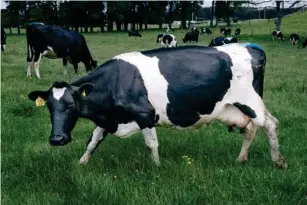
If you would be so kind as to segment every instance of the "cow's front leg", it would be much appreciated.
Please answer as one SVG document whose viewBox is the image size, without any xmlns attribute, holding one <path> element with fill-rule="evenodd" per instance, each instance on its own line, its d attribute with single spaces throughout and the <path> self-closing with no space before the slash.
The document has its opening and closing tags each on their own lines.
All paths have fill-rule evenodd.
<svg viewBox="0 0 307 205">
<path fill-rule="evenodd" d="M 63 63 L 64 71 L 64 75 L 67 75 L 68 73 L 67 60 L 68 59 L 63 58 Z"/>
<path fill-rule="evenodd" d="M 107 133 L 105 129 L 98 126 L 97 126 L 93 132 L 93 133 L 89 139 L 88 142 L 86 151 L 80 159 L 79 162 L 81 164 L 87 164 L 87 163 L 89 160 L 94 151 L 96 150 L 99 145 L 103 140 L 106 137 Z"/>
<path fill-rule="evenodd" d="M 155 164 L 159 166 L 160 164 L 159 156 L 158 151 L 158 141 L 156 132 L 156 128 L 154 127 L 152 128 L 148 128 L 142 129 L 142 131 L 144 138 L 146 146 L 150 149 L 151 153 L 152 160 L 153 160 Z"/>
</svg>

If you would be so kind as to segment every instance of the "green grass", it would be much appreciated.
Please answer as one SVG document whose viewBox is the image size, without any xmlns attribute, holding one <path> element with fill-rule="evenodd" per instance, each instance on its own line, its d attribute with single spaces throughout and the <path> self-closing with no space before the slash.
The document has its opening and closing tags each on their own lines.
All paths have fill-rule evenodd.
<svg viewBox="0 0 307 205">
<path fill-rule="evenodd" d="M 215 123 L 199 130 L 188 130 L 182 131 L 163 128 L 158 128 L 160 150 L 161 167 L 157 167 L 151 162 L 141 134 L 136 134 L 125 140 L 110 136 L 100 145 L 87 166 L 78 166 L 78 161 L 84 152 L 87 138 L 93 130 L 94 124 L 86 120 L 80 120 L 73 131 L 73 142 L 63 147 L 51 147 L 48 142 L 51 127 L 48 109 L 44 107 L 37 108 L 32 101 L 27 99 L 27 94 L 33 90 L 48 89 L 54 81 L 63 80 L 70 82 L 85 75 L 84 66 L 79 64 L 79 76 L 74 74 L 72 66 L 69 66 L 70 74 L 64 77 L 61 60 L 43 59 L 40 64 L 41 80 L 36 79 L 33 69 L 31 80 L 26 79 L 25 66 L 25 36 L 8 36 L 7 54 L 1 54 L 2 141 L 1 145 L 2 153 L 1 188 L 2 204 L 7 205 L 25 204 L 38 205 L 96 204 L 105 205 L 145 205 L 230 204 L 281 204 L 290 205 L 307 204 L 307 60 L 306 49 L 292 48 L 288 41 L 272 43 L 271 36 L 264 32 L 251 36 L 244 32 L 239 40 L 259 43 L 265 49 L 267 56 L 265 79 L 264 101 L 267 107 L 280 122 L 279 136 L 281 153 L 287 158 L 290 167 L 286 170 L 276 169 L 270 159 L 268 142 L 263 132 L 259 130 L 251 148 L 248 164 L 242 165 L 235 162 L 241 148 L 242 136 L 237 133 L 228 133 L 225 125 Z M 117 54 L 130 51 L 144 50 L 159 47 L 155 42 L 157 32 L 143 32 L 143 38 L 128 38 L 126 33 L 87 34 L 86 39 L 94 57 L 101 63 Z M 207 45 L 211 37 L 201 36 L 199 45 Z M 182 156 L 186 155 L 195 160 L 190 166 Z M 176 37 L 180 40 L 185 33 L 175 32 Z"/>
</svg>

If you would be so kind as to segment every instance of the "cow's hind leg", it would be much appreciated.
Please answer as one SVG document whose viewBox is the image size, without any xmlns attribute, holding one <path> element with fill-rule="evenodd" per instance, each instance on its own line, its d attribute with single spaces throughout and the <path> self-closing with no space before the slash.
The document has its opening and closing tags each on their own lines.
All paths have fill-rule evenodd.
<svg viewBox="0 0 307 205">
<path fill-rule="evenodd" d="M 248 159 L 248 154 L 249 148 L 256 135 L 257 126 L 251 121 L 244 129 L 244 134 L 242 146 L 239 156 L 237 159 L 238 162 L 246 162 Z"/>
<path fill-rule="evenodd" d="M 107 132 L 102 128 L 98 126 L 97 126 L 93 132 L 93 133 L 90 137 L 88 141 L 86 151 L 80 159 L 79 162 L 81 164 L 87 164 L 90 158 L 93 153 L 97 148 L 99 145 L 103 140 L 107 134 Z"/>
<path fill-rule="evenodd" d="M 288 166 L 286 161 L 282 155 L 280 153 L 279 148 L 279 144 L 277 135 L 278 125 L 278 120 L 273 116 L 268 112 L 270 111 L 265 110 L 264 128 L 269 141 L 270 146 L 271 158 L 272 160 L 278 167 L 287 169 Z"/>
</svg>

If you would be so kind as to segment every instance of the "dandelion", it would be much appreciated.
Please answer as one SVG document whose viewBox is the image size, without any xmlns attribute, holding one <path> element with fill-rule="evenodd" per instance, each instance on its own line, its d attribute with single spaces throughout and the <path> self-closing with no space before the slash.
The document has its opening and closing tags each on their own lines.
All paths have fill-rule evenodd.
<svg viewBox="0 0 307 205">
<path fill-rule="evenodd" d="M 190 161 L 186 162 L 190 165 L 193 163 Z"/>
</svg>

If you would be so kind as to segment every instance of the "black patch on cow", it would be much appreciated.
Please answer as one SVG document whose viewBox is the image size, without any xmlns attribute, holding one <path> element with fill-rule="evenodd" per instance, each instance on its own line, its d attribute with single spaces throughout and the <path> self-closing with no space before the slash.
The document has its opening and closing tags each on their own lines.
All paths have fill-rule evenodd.
<svg viewBox="0 0 307 205">
<path fill-rule="evenodd" d="M 183 47 L 164 49 L 158 49 L 142 52 L 143 54 L 151 57 L 156 56 L 159 60 L 159 68 L 161 73 L 168 83 L 168 88 L 167 92 L 169 103 L 167 106 L 167 114 L 169 119 L 173 124 L 185 127 L 193 125 L 200 119 L 199 114 L 211 114 L 217 102 L 221 101 L 230 86 L 230 81 L 232 78 L 232 73 L 231 69 L 232 63 L 231 58 L 225 53 L 214 48 L 199 46 L 185 46 Z"/>
<path fill-rule="evenodd" d="M 266 60 L 266 56 L 264 51 L 255 47 L 250 47 L 248 46 L 246 47 L 252 58 L 251 62 L 252 66 L 253 76 L 253 80 L 252 84 L 255 90 L 262 99 L 263 96 L 264 76 L 265 70 Z"/>
<path fill-rule="evenodd" d="M 176 39 L 172 37 L 174 36 L 168 34 L 166 34 L 164 35 L 162 40 L 164 44 L 168 43 L 168 46 L 173 40 L 177 40 Z"/>
<path fill-rule="evenodd" d="M 61 81 L 63 82 L 54 82 L 52 86 L 52 87 L 59 88 L 70 87 L 70 86 L 67 82 Z"/>
<path fill-rule="evenodd" d="M 123 60 L 112 59 L 101 65 L 97 70 L 78 80 L 71 84 L 75 86 L 79 86 L 86 83 L 90 83 L 95 85 L 91 94 L 81 102 L 81 107 L 85 107 L 87 111 L 83 116 L 93 121 L 99 126 L 105 128 L 108 132 L 113 133 L 117 131 L 118 124 L 131 122 L 135 120 L 141 129 L 154 127 L 156 117 L 154 108 L 150 103 L 148 99 L 148 95 L 141 75 L 137 67 Z"/>
<path fill-rule="evenodd" d="M 236 107 L 247 116 L 251 118 L 256 118 L 257 116 L 254 110 L 248 106 L 243 104 L 241 104 L 237 102 L 236 102 L 232 104 Z"/>
</svg>

